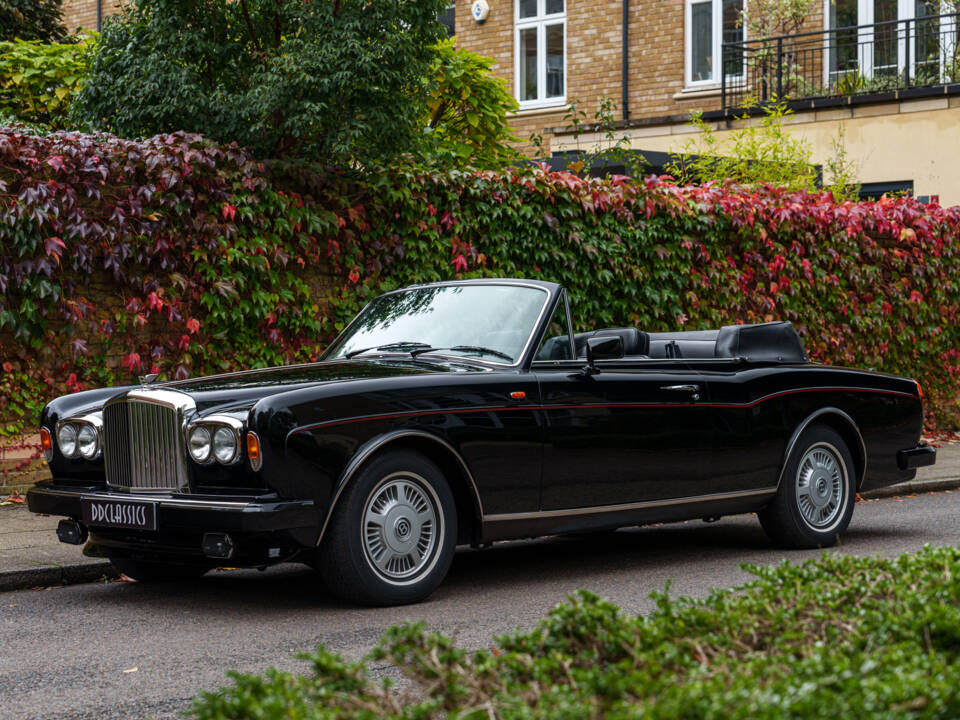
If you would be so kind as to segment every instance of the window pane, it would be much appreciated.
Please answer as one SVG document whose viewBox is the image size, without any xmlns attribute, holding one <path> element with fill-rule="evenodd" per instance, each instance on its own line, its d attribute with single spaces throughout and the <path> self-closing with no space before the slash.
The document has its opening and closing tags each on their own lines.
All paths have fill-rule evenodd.
<svg viewBox="0 0 960 720">
<path fill-rule="evenodd" d="M 723 20 L 722 33 L 722 43 L 738 43 L 743 41 L 742 13 L 743 9 L 743 0 L 723 0 L 722 13 Z M 743 62 L 741 53 L 728 50 L 724 56 L 725 72 L 729 75 L 738 75 L 742 73 Z"/>
<path fill-rule="evenodd" d="M 520 30 L 520 100 L 538 100 L 537 77 L 537 27 Z"/>
<path fill-rule="evenodd" d="M 546 26 L 546 97 L 550 98 L 564 96 L 564 28 L 562 24 Z"/>
<path fill-rule="evenodd" d="M 941 33 L 939 17 L 934 17 L 940 13 L 940 0 L 915 0 L 915 15 L 918 19 L 914 26 L 915 39 L 916 78 L 919 83 L 938 81 L 940 74 L 940 57 Z"/>
<path fill-rule="evenodd" d="M 874 65 L 873 70 L 875 75 L 897 75 L 897 65 L 898 43 L 896 23 L 876 26 L 874 33 Z M 897 20 L 898 6 L 898 0 L 874 0 L 874 22 L 879 24 Z"/>
<path fill-rule="evenodd" d="M 566 360 L 573 359 L 571 353 L 571 334 L 567 322 L 565 305 L 561 300 L 554 313 L 543 341 L 535 356 L 535 360 Z"/>
<path fill-rule="evenodd" d="M 691 38 L 692 57 L 691 62 L 691 76 L 693 81 L 713 80 L 712 67 L 712 2 L 703 2 L 692 5 L 691 10 L 692 19 Z"/>
<path fill-rule="evenodd" d="M 562 13 L 564 10 L 564 0 L 546 0 L 546 4 L 545 13 L 550 14 Z"/>
<path fill-rule="evenodd" d="M 537 9 L 538 0 L 519 0 L 519 18 L 525 18 L 534 17 L 538 14 Z"/>
<path fill-rule="evenodd" d="M 452 37 L 455 33 L 455 5 L 450 5 L 439 14 L 439 21 L 446 27 L 447 31 L 448 37 Z"/>
<path fill-rule="evenodd" d="M 841 75 L 855 71 L 858 66 L 858 43 L 856 30 L 841 30 L 829 34 L 829 67 L 832 80 L 836 80 Z M 830 29 L 849 28 L 858 25 L 858 17 L 857 0 L 830 0 Z"/>
</svg>

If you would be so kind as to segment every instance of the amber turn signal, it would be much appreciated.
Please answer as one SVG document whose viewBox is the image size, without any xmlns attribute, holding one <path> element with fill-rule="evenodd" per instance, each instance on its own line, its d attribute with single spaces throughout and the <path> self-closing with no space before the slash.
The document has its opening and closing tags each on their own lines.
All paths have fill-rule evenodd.
<svg viewBox="0 0 960 720">
<path fill-rule="evenodd" d="M 919 382 L 915 380 L 913 381 L 916 385 L 918 393 L 918 396 L 921 401 L 923 400 L 923 393 L 922 388 Z"/>
<path fill-rule="evenodd" d="M 255 432 L 249 431 L 246 436 L 246 442 L 247 454 L 250 462 L 251 468 L 255 471 L 259 470 L 262 465 L 262 459 L 260 449 L 259 437 Z"/>
<path fill-rule="evenodd" d="M 525 399 L 526 395 L 525 391 L 515 391 L 510 393 L 510 397 L 515 400 L 520 400 Z"/>
<path fill-rule="evenodd" d="M 44 427 L 40 427 L 40 443 L 45 457 L 48 462 L 53 459 L 53 447 L 51 435 L 48 429 Z"/>
</svg>

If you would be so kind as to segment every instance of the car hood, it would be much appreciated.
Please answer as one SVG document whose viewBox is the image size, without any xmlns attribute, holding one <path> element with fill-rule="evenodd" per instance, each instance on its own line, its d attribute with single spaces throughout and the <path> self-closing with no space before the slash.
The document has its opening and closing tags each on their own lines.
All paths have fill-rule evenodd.
<svg viewBox="0 0 960 720">
<path fill-rule="evenodd" d="M 484 368 L 465 363 L 452 363 L 444 361 L 412 360 L 405 358 L 377 358 L 340 361 L 329 361 L 310 364 L 267 368 L 151 385 L 153 387 L 173 390 L 185 393 L 193 397 L 201 414 L 214 409 L 218 411 L 239 410 L 250 407 L 260 399 L 278 393 L 324 384 L 362 380 L 456 372 L 483 372 Z"/>
<path fill-rule="evenodd" d="M 261 399 L 276 394 L 307 387 L 343 382 L 417 376 L 446 373 L 489 372 L 490 368 L 468 362 L 460 362 L 446 358 L 413 359 L 402 356 L 330 361 L 300 365 L 274 367 L 185 380 L 150 384 L 148 389 L 170 389 L 190 395 L 194 400 L 201 415 L 216 412 L 244 413 Z M 84 391 L 59 397 L 49 403 L 44 414 L 44 422 L 49 426 L 60 418 L 80 415 L 97 410 L 109 399 L 129 390 L 139 389 L 143 386 L 120 386 Z"/>
</svg>

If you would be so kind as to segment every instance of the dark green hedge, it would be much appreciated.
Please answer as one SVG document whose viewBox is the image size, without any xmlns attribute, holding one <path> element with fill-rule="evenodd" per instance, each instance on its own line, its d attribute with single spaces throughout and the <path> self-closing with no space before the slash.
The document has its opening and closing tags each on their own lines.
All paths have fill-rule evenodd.
<svg viewBox="0 0 960 720">
<path fill-rule="evenodd" d="M 783 720 L 957 718 L 960 714 L 960 552 L 956 548 L 928 548 L 893 559 L 846 557 L 829 553 L 798 566 L 746 567 L 757 579 L 741 588 L 713 591 L 706 600 L 672 599 L 665 593 L 656 593 L 657 609 L 648 616 L 632 617 L 585 591 L 556 607 L 535 629 L 498 638 L 492 648 L 469 653 L 442 635 L 427 632 L 423 623 L 392 627 L 364 663 L 348 663 L 322 648 L 307 657 L 313 672 L 305 677 L 270 669 L 266 675 L 231 674 L 232 686 L 198 696 L 189 714 L 198 720 L 238 720 L 252 718 L 371 720 L 376 718 L 488 720 L 587 719 Z M 400 689 L 371 678 L 370 667 L 382 669 L 385 662 L 395 665 L 410 682 Z"/>
<path fill-rule="evenodd" d="M 522 276 L 554 280 L 570 287 L 578 326 L 633 324 L 648 330 L 713 327 L 734 322 L 783 318 L 795 322 L 814 359 L 907 374 L 924 382 L 930 426 L 960 427 L 958 404 L 960 265 L 956 240 L 960 211 L 903 198 L 837 206 L 829 196 L 716 186 L 680 188 L 652 177 L 637 184 L 622 178 L 588 180 L 535 167 L 508 171 L 425 173 L 410 167 L 317 175 L 291 168 L 267 168 L 236 147 L 214 145 L 196 136 L 177 134 L 136 142 L 103 136 L 58 133 L 44 138 L 0 128 L 0 416 L 24 418 L 7 426 L 9 433 L 34 422 L 39 405 L 55 393 L 118 381 L 151 369 L 177 378 L 245 366 L 311 360 L 372 294 L 408 283 L 475 275 Z"/>
</svg>

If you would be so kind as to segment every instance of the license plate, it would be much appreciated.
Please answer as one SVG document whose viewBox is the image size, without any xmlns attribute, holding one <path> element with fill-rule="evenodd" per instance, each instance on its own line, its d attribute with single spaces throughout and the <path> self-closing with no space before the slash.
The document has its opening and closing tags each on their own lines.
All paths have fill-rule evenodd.
<svg viewBox="0 0 960 720">
<path fill-rule="evenodd" d="M 157 530 L 156 502 L 147 501 L 121 500 L 94 498 L 81 498 L 83 522 L 89 526 L 124 528 L 146 530 Z"/>
</svg>

